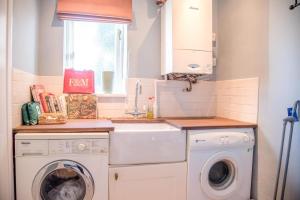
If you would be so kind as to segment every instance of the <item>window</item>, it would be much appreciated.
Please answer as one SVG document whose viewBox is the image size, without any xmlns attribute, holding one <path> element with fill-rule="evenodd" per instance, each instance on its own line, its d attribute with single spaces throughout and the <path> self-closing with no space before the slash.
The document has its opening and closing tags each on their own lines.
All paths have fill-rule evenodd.
<svg viewBox="0 0 300 200">
<path fill-rule="evenodd" d="M 64 44 L 64 68 L 72 68 L 76 70 L 93 70 L 95 73 L 95 92 L 98 94 L 103 94 L 107 93 L 114 94 L 125 94 L 125 83 L 127 76 L 127 25 L 120 24 L 88 22 L 74 21 L 65 21 Z"/>
</svg>

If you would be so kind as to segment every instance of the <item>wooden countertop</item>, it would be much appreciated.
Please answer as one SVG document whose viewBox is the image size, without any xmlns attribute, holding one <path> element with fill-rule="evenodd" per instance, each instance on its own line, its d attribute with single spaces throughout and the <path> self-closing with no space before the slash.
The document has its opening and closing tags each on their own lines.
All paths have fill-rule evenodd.
<svg viewBox="0 0 300 200">
<path fill-rule="evenodd" d="M 15 133 L 66 133 L 95 132 L 109 132 L 114 130 L 114 126 L 113 123 L 156 123 L 165 122 L 170 124 L 176 127 L 184 130 L 207 129 L 233 128 L 255 128 L 258 126 L 255 124 L 233 120 L 222 118 L 214 117 L 216 118 L 160 118 L 151 120 L 145 119 L 134 119 L 122 118 L 107 120 L 103 119 L 93 120 L 69 120 L 66 124 L 50 125 L 23 126 L 19 126 L 12 131 Z"/>
<path fill-rule="evenodd" d="M 20 126 L 14 129 L 14 133 L 70 133 L 74 132 L 78 133 L 83 132 L 106 132 L 113 131 L 114 127 L 111 121 L 109 120 L 69 120 L 66 124 L 46 125 L 25 126 Z"/>
<path fill-rule="evenodd" d="M 199 119 L 167 119 L 166 122 L 178 128 L 186 130 L 205 129 L 211 129 L 230 128 L 255 128 L 258 126 L 255 124 L 244 122 L 228 119 L 216 117 L 215 118 Z"/>
</svg>

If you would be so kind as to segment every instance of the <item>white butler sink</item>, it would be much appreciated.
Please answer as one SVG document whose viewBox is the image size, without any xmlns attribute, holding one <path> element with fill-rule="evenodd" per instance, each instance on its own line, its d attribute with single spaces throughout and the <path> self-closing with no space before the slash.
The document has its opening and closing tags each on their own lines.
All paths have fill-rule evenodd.
<svg viewBox="0 0 300 200">
<path fill-rule="evenodd" d="M 166 131 L 178 131 L 180 130 L 166 123 L 114 123 L 115 131 L 122 132 L 127 132 L 129 131 L 133 133 L 136 132 L 142 132 L 140 131 L 146 132 L 151 131 L 149 132 Z"/>
<path fill-rule="evenodd" d="M 166 123 L 114 123 L 115 130 L 110 136 L 110 165 L 148 164 L 159 163 L 168 163 L 186 161 L 186 133 Z"/>
</svg>

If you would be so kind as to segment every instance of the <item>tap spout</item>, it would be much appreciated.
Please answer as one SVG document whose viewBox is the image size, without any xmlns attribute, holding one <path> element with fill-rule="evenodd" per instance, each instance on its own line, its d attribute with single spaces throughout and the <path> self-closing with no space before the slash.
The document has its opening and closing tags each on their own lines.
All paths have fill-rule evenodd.
<svg viewBox="0 0 300 200">
<path fill-rule="evenodd" d="M 140 112 L 138 108 L 138 97 L 142 92 L 142 85 L 140 80 L 139 79 L 136 83 L 135 92 L 135 99 L 134 108 L 132 112 L 126 112 L 126 114 L 130 114 L 131 115 L 135 118 L 139 118 L 137 117 L 146 113 L 144 112 Z"/>
</svg>

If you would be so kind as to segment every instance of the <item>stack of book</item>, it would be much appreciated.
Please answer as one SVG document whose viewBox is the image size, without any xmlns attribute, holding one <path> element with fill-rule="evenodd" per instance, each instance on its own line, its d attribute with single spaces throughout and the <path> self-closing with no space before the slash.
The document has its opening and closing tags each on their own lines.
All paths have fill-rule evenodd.
<svg viewBox="0 0 300 200">
<path fill-rule="evenodd" d="M 33 100 L 34 101 L 40 103 L 40 105 L 42 113 L 61 113 L 65 115 L 67 115 L 66 103 L 65 96 L 63 95 L 54 95 L 53 93 L 47 92 L 46 91 L 44 86 L 42 85 L 33 85 L 30 87 Z"/>
</svg>

